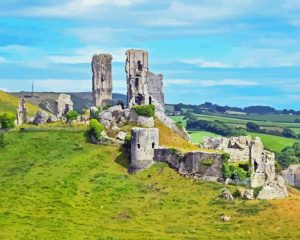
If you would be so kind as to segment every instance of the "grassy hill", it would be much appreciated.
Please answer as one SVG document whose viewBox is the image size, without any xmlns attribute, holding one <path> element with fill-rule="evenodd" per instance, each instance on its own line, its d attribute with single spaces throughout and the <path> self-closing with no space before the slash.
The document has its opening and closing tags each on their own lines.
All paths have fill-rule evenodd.
<svg viewBox="0 0 300 240">
<path fill-rule="evenodd" d="M 56 108 L 55 102 L 58 98 L 60 93 L 54 92 L 35 92 L 34 94 L 34 98 L 27 98 L 27 101 L 47 111 L 54 113 L 54 112 L 55 106 Z M 73 92 L 71 93 L 65 93 L 70 95 L 74 105 L 73 106 L 75 110 L 81 113 L 84 108 L 88 108 L 93 106 L 93 102 L 92 93 L 90 92 Z M 113 100 L 116 104 L 119 100 L 125 103 L 127 102 L 127 96 L 123 94 L 113 93 Z M 31 92 L 15 92 L 11 94 L 17 97 L 27 96 L 31 96 Z"/>
<path fill-rule="evenodd" d="M 300 233 L 298 215 L 300 208 L 300 197 L 298 191 L 292 190 L 290 199 L 271 201 L 243 201 L 238 199 L 233 202 L 227 202 L 218 198 L 222 185 L 217 183 L 201 182 L 181 177 L 165 164 L 159 163 L 147 170 L 134 175 L 127 175 L 128 161 L 118 147 L 93 145 L 86 142 L 83 131 L 35 131 L 33 132 L 9 132 L 5 134 L 6 147 L 0 151 L 0 239 L 96 239 L 100 240 L 133 239 L 276 239 L 300 239 Z M 231 216 L 231 221 L 223 222 L 218 219 L 223 214 Z M 236 189 L 230 186 L 231 190 Z"/>
<path fill-rule="evenodd" d="M 7 112 L 16 112 L 16 110 L 19 104 L 20 98 L 18 97 L 13 96 L 0 90 L 0 113 Z M 40 110 L 40 108 L 30 103 L 27 103 L 26 105 L 28 109 L 29 115 L 33 116 L 36 112 Z"/>
</svg>

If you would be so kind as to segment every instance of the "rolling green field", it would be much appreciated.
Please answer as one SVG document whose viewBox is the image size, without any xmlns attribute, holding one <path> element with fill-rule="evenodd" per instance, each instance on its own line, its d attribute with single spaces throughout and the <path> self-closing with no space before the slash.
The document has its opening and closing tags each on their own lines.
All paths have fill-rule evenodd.
<svg viewBox="0 0 300 240">
<path fill-rule="evenodd" d="M 281 151 L 284 147 L 293 145 L 295 142 L 299 141 L 299 140 L 277 136 L 266 134 L 249 132 L 249 135 L 253 137 L 260 137 L 265 147 L 266 148 L 277 153 Z M 237 119 L 230 119 L 216 116 L 200 115 L 196 115 L 201 119 L 211 121 L 215 120 L 219 120 L 224 121 L 229 124 L 232 124 L 233 122 L 237 125 L 243 125 L 245 120 Z M 216 136 L 218 135 L 205 131 L 191 131 L 190 135 L 191 135 L 192 140 L 194 143 L 198 143 L 202 141 L 203 137 L 208 136 Z M 174 116 L 170 117 L 175 121 L 177 122 L 181 122 L 183 126 L 186 126 L 186 121 L 183 116 Z M 273 124 L 292 124 L 290 123 L 281 123 L 269 122 L 270 127 L 272 128 L 276 128 L 276 126 L 271 126 Z M 300 128 L 292 128 L 296 133 L 300 133 Z M 297 126 L 300 124 L 293 123 L 293 125 Z"/>
<path fill-rule="evenodd" d="M 204 131 L 188 131 L 189 134 L 191 138 L 193 143 L 200 143 L 202 142 L 204 137 L 215 137 L 220 135 L 218 135 L 210 132 Z"/>
<path fill-rule="evenodd" d="M 132 239 L 300 239 L 300 233 L 298 219 L 300 197 L 298 192 L 291 195 L 290 199 L 271 201 L 244 201 L 237 199 L 230 203 L 218 198 L 222 184 L 196 181 L 182 177 L 165 164 L 157 163 L 149 169 L 135 175 L 127 175 L 128 160 L 118 147 L 93 145 L 86 142 L 83 131 L 53 131 L 11 132 L 5 134 L 6 147 L 0 151 L 0 239 L 95 239 L 99 240 Z M 223 222 L 219 219 L 222 214 L 230 215 L 232 219 L 228 222 Z M 233 192 L 235 187 L 229 186 Z"/>
</svg>

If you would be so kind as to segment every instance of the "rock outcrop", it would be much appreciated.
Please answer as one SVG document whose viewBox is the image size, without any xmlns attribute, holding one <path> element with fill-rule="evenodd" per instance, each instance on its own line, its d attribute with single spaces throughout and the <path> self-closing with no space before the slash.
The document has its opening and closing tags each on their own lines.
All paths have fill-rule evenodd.
<svg viewBox="0 0 300 240">
<path fill-rule="evenodd" d="M 112 55 L 108 54 L 100 54 L 98 55 L 94 55 L 92 61 L 93 83 L 93 102 L 94 106 L 98 107 L 102 106 L 111 105 L 112 103 L 112 90 L 113 86 L 112 81 Z"/>
<path fill-rule="evenodd" d="M 38 124 L 43 124 L 47 123 L 49 117 L 48 113 L 42 110 L 40 111 L 38 111 L 35 116 L 33 122 L 33 124 L 40 125 Z"/>
<path fill-rule="evenodd" d="M 136 110 L 130 109 L 128 108 L 124 109 L 119 105 L 118 105 L 101 112 L 98 116 L 98 118 L 101 124 L 103 124 L 106 129 L 109 129 L 115 127 L 120 127 L 124 125 L 129 123 L 140 127 L 145 127 L 149 128 L 154 127 L 154 118 L 152 117 L 147 117 L 138 115 L 135 111 Z"/>
<path fill-rule="evenodd" d="M 300 164 L 295 164 L 297 165 L 292 165 L 290 166 L 286 169 L 282 171 L 282 173 L 286 183 L 291 186 L 298 187 L 300 187 Z"/>
<path fill-rule="evenodd" d="M 26 104 L 26 100 L 23 98 L 21 98 L 19 104 L 18 109 L 17 107 L 16 115 L 17 125 L 19 126 L 27 122 L 27 109 L 25 105 Z"/>
<path fill-rule="evenodd" d="M 60 94 L 57 100 L 56 99 L 55 116 L 60 119 L 64 118 L 69 111 L 73 110 L 73 103 L 71 99 L 71 96 L 67 94 Z"/>
<path fill-rule="evenodd" d="M 266 200 L 279 199 L 288 197 L 288 194 L 284 179 L 280 176 L 276 176 L 276 178 L 268 180 L 263 187 L 263 188 L 259 193 L 257 199 L 262 199 Z"/>
<path fill-rule="evenodd" d="M 230 200 L 230 201 L 234 200 L 234 199 L 231 193 L 227 188 L 223 188 L 221 191 L 221 195 L 222 199 L 226 200 Z"/>
</svg>

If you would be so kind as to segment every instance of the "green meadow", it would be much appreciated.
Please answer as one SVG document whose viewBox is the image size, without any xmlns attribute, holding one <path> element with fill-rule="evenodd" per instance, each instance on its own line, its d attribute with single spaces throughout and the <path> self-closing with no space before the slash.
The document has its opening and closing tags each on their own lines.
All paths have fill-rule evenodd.
<svg viewBox="0 0 300 240">
<path fill-rule="evenodd" d="M 6 146 L 0 150 L 0 239 L 151 239 L 285 239 L 300 238 L 300 232 L 298 224 L 293 214 L 283 214 L 280 206 L 285 203 L 291 213 L 298 212 L 295 208 L 300 202 L 298 195 L 293 195 L 292 199 L 267 202 L 263 201 L 243 201 L 238 199 L 232 202 L 227 202 L 218 198 L 223 185 L 215 183 L 202 182 L 182 177 L 164 163 L 157 163 L 149 169 L 132 176 L 127 173 L 128 161 L 121 150 L 114 146 L 102 146 L 89 144 L 86 140 L 83 131 L 63 131 L 47 130 L 39 131 L 35 130 L 26 132 L 15 131 L 6 133 L 4 138 Z M 219 219 L 222 214 L 231 216 L 231 221 L 223 222 Z M 230 186 L 230 190 L 234 191 L 235 187 Z"/>
</svg>

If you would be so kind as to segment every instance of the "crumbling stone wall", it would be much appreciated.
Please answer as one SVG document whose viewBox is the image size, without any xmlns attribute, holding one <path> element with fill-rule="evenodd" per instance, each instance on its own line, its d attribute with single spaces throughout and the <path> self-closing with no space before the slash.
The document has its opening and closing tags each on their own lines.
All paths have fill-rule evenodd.
<svg viewBox="0 0 300 240">
<path fill-rule="evenodd" d="M 19 126 L 22 125 L 22 124 L 27 122 L 27 109 L 25 105 L 26 101 L 24 98 L 21 98 L 19 104 L 19 105 L 16 112 L 17 125 Z"/>
<path fill-rule="evenodd" d="M 153 164 L 154 162 L 154 151 L 159 145 L 159 130 L 156 128 L 133 128 L 131 131 L 131 161 L 129 169 L 129 172 L 133 173 L 134 172 L 147 168 Z"/>
<path fill-rule="evenodd" d="M 222 158 L 222 154 L 218 153 L 212 153 L 201 151 L 195 151 L 186 153 L 182 153 L 178 151 L 174 151 L 174 149 L 164 148 L 159 148 L 155 149 L 154 154 L 154 160 L 168 163 L 170 167 L 176 169 L 179 173 L 207 180 L 218 181 L 222 180 L 223 176 L 222 169 L 223 160 Z"/>
<path fill-rule="evenodd" d="M 98 55 L 94 55 L 92 61 L 93 83 L 93 102 L 94 106 L 98 107 L 112 104 L 112 87 L 113 89 L 112 82 L 112 55 L 108 54 L 100 54 Z"/>
<path fill-rule="evenodd" d="M 55 114 L 57 118 L 64 118 L 69 111 L 73 110 L 73 103 L 71 99 L 71 96 L 67 94 L 60 94 L 58 98 L 55 103 Z"/>
<path fill-rule="evenodd" d="M 290 166 L 286 169 L 282 171 L 282 173 L 286 183 L 289 185 L 297 187 L 300 187 L 300 164 L 295 164 Z"/>
<path fill-rule="evenodd" d="M 152 104 L 156 106 L 157 110 L 164 111 L 164 105 L 163 82 L 163 74 L 155 75 L 149 71 L 148 60 L 148 52 L 143 50 L 135 50 L 131 49 L 126 52 L 127 57 L 126 62 L 126 68 L 125 68 L 127 76 L 127 88 L 128 106 L 131 107 L 135 105 L 145 105 Z"/>
</svg>

